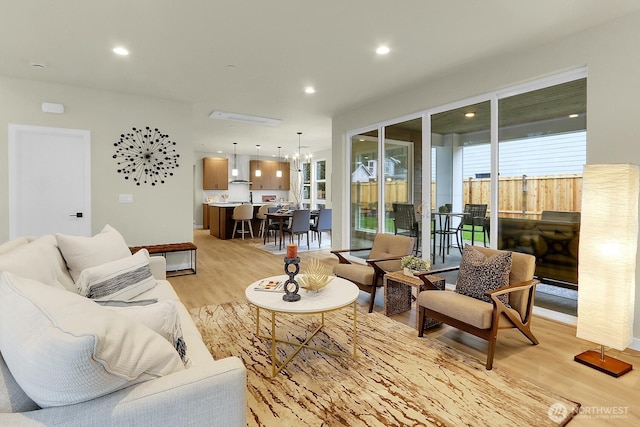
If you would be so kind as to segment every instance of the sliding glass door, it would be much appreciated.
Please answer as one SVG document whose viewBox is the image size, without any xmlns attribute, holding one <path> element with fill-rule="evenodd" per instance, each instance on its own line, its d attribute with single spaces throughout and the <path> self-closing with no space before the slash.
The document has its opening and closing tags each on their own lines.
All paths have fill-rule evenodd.
<svg viewBox="0 0 640 427">
<path fill-rule="evenodd" d="M 578 250 L 583 167 L 586 161 L 586 77 L 517 94 L 499 99 L 499 168 L 500 172 L 499 191 L 501 203 L 498 222 L 498 248 L 533 254 L 536 258 L 536 276 L 545 283 L 568 288 L 577 288 Z"/>
<path fill-rule="evenodd" d="M 369 132 L 351 136 L 350 187 L 350 218 L 351 242 L 350 247 L 355 248 L 371 247 L 374 237 L 378 230 L 379 210 L 378 184 L 379 180 L 378 163 L 378 131 L 374 130 Z"/>
<path fill-rule="evenodd" d="M 485 101 L 433 114 L 431 118 L 432 176 L 432 208 L 435 224 L 437 262 L 444 262 L 452 250 L 459 255 L 464 243 L 489 246 L 489 218 L 491 206 L 491 158 L 490 154 L 491 134 L 491 101 Z M 466 213 L 473 204 L 477 208 L 472 219 Z"/>
</svg>

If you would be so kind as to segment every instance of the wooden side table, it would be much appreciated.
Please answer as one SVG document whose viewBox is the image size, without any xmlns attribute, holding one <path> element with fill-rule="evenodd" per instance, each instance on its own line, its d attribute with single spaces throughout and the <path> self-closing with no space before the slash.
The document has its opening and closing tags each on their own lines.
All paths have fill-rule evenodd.
<svg viewBox="0 0 640 427">
<path fill-rule="evenodd" d="M 384 315 L 389 316 L 410 310 L 412 302 L 412 288 L 416 288 L 418 293 L 426 289 L 423 281 L 416 277 L 404 275 L 403 271 L 397 271 L 385 274 L 384 279 Z M 445 286 L 445 279 L 439 276 L 430 275 L 426 277 L 437 287 L 444 290 Z M 442 323 L 429 318 L 425 320 L 425 328 L 430 328 L 438 325 Z M 416 330 L 418 327 L 418 317 L 416 314 Z"/>
</svg>

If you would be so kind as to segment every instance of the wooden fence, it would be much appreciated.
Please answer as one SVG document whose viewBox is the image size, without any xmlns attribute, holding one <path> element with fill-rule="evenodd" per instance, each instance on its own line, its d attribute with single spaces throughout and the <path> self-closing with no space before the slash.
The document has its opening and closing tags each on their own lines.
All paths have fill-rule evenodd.
<svg viewBox="0 0 640 427">
<path fill-rule="evenodd" d="M 580 211 L 582 194 L 582 176 L 577 174 L 567 175 L 504 177 L 499 177 L 499 216 L 538 219 L 543 210 L 568 211 Z M 463 182 L 463 204 L 470 203 L 480 203 L 488 205 L 488 214 L 491 210 L 490 197 L 490 178 L 469 178 Z M 352 201 L 358 201 L 361 207 L 370 208 L 377 203 L 378 182 L 352 183 Z M 385 182 L 386 210 L 390 212 L 392 203 L 397 202 L 407 202 L 407 181 L 391 181 Z M 432 197 L 432 210 L 436 210 L 435 197 Z M 432 194 L 435 195 L 436 185 L 432 182 Z"/>
<path fill-rule="evenodd" d="M 524 175 L 520 177 L 499 177 L 499 217 L 512 217 L 537 219 L 543 210 L 562 211 L 580 211 L 582 195 L 582 176 L 577 174 L 567 175 L 537 176 L 531 177 Z M 464 203 L 483 203 L 488 205 L 488 212 L 491 211 L 490 198 L 490 178 L 469 178 L 463 185 Z"/>
</svg>

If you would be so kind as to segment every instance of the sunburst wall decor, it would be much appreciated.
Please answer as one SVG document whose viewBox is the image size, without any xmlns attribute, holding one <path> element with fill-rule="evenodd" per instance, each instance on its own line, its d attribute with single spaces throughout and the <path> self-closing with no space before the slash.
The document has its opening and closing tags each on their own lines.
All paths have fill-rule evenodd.
<svg viewBox="0 0 640 427">
<path fill-rule="evenodd" d="M 126 180 L 132 179 L 138 185 L 150 183 L 153 187 L 158 183 L 165 183 L 165 179 L 169 176 L 173 176 L 173 170 L 179 166 L 178 161 L 179 155 L 175 148 L 176 142 L 169 140 L 167 135 L 160 132 L 157 128 L 153 129 L 147 126 L 143 129 L 133 127 L 132 132 L 120 135 L 120 139 L 114 144 L 117 153 L 112 156 L 117 160 L 118 172 L 123 174 Z"/>
</svg>

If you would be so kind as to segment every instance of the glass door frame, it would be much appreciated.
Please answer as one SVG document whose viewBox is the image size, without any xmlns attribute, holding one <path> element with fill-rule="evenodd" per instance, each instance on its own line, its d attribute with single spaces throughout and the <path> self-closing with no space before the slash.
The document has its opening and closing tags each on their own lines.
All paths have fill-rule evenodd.
<svg viewBox="0 0 640 427">
<path fill-rule="evenodd" d="M 541 78 L 525 83 L 494 91 L 424 110 L 420 112 L 391 119 L 347 132 L 346 137 L 346 150 L 345 175 L 350 186 L 351 174 L 350 168 L 351 162 L 352 138 L 359 134 L 374 131 L 378 131 L 378 151 L 380 155 L 377 167 L 377 173 L 379 177 L 383 176 L 385 127 L 417 118 L 422 118 L 422 163 L 423 167 L 422 182 L 422 203 L 428 209 L 422 209 L 422 224 L 430 224 L 431 218 L 431 150 L 432 146 L 431 123 L 431 116 L 440 113 L 470 105 L 489 101 L 491 110 L 490 126 L 491 154 L 490 177 L 490 200 L 491 206 L 498 206 L 499 197 L 498 186 L 499 157 L 499 118 L 498 103 L 500 99 L 587 77 L 587 67 L 583 66 L 564 72 L 557 73 L 551 76 Z M 343 206 L 347 207 L 343 213 L 343 231 L 348 238 L 347 244 L 351 243 L 350 227 L 351 195 L 350 191 L 345 194 Z M 494 248 L 498 235 L 498 209 L 490 209 L 490 247 Z M 384 186 L 380 185 L 378 189 L 378 209 L 384 209 Z M 430 242 L 430 227 L 422 227 L 421 242 Z M 423 258 L 430 256 L 430 245 L 423 244 Z M 378 221 L 377 232 L 382 232 L 384 226 Z"/>
</svg>

